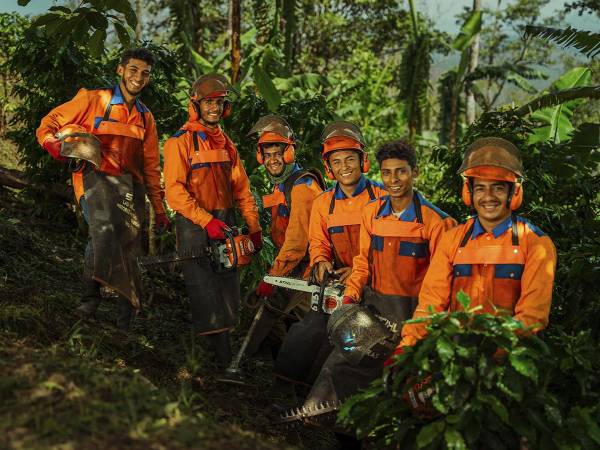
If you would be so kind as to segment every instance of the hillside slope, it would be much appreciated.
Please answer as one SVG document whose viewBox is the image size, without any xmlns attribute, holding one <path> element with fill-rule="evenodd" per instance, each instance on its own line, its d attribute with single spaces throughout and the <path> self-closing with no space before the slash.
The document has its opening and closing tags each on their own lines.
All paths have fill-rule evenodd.
<svg viewBox="0 0 600 450">
<path fill-rule="evenodd" d="M 272 386 L 269 362 L 255 364 L 251 386 L 243 387 L 220 383 L 215 379 L 217 371 L 189 331 L 188 309 L 180 277 L 175 274 L 153 273 L 145 279 L 146 303 L 130 334 L 124 334 L 113 327 L 117 310 L 108 296 L 100 307 L 95 321 L 80 321 L 72 312 L 79 302 L 80 273 L 85 239 L 73 224 L 58 225 L 31 216 L 32 206 L 11 191 L 0 189 L 0 448 L 23 449 L 241 449 L 330 448 L 333 441 L 329 433 L 312 430 L 282 430 L 272 426 L 271 404 L 276 401 L 293 405 L 296 401 L 292 389 Z"/>
</svg>

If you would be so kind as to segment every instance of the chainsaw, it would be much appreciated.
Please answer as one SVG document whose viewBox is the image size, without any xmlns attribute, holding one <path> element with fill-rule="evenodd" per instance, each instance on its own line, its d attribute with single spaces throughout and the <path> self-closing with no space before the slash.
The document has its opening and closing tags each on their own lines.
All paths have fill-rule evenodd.
<svg viewBox="0 0 600 450">
<path fill-rule="evenodd" d="M 315 283 L 311 280 L 308 281 L 289 277 L 282 277 L 266 275 L 263 280 L 272 285 L 298 291 L 307 292 L 311 294 L 311 309 L 318 312 L 321 311 L 326 314 L 330 314 L 338 307 L 342 305 L 345 286 L 340 283 L 335 283 L 331 280 L 332 276 L 329 272 L 325 272 L 321 285 Z"/>
<path fill-rule="evenodd" d="M 242 234 L 241 228 L 237 227 L 232 227 L 230 231 L 225 231 L 225 240 L 210 240 L 208 246 L 203 249 L 197 249 L 158 256 L 153 256 L 137 257 L 138 265 L 145 267 L 173 263 L 204 257 L 208 257 L 215 271 L 219 273 L 233 270 L 238 267 L 250 264 L 252 256 L 255 252 L 255 248 L 252 241 L 247 234 Z"/>
</svg>

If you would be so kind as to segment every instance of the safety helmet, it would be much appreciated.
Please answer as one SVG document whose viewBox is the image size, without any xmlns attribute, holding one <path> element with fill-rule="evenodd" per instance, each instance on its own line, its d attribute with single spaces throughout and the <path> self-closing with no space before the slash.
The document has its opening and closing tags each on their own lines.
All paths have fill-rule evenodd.
<svg viewBox="0 0 600 450">
<path fill-rule="evenodd" d="M 509 182 L 512 186 L 507 205 L 513 211 L 519 208 L 523 199 L 522 182 L 524 175 L 520 151 L 514 144 L 502 138 L 488 137 L 478 139 L 469 146 L 465 154 L 462 164 L 458 171 L 465 179 L 462 190 L 462 199 L 467 206 L 472 206 L 472 178 L 476 177 Z"/>
<path fill-rule="evenodd" d="M 194 108 L 196 115 L 195 119 L 201 116 L 197 103 L 198 102 L 205 98 L 227 97 L 232 88 L 227 79 L 222 75 L 215 73 L 211 73 L 200 76 L 192 85 L 191 92 L 191 102 Z M 231 102 L 227 99 L 225 99 L 222 116 L 223 119 L 227 117 L 231 114 Z"/>
<path fill-rule="evenodd" d="M 361 159 L 361 172 L 366 173 L 369 171 L 370 165 L 367 153 L 364 150 L 365 142 L 361 132 L 357 125 L 347 121 L 334 121 L 325 127 L 321 135 L 322 151 L 323 162 L 327 176 L 331 179 L 335 179 L 328 161 L 328 156 L 335 151 L 342 150 L 354 150 L 360 153 Z"/>
<path fill-rule="evenodd" d="M 285 164 L 293 163 L 295 159 L 295 138 L 292 130 L 289 124 L 282 118 L 276 115 L 271 114 L 261 117 L 247 134 L 248 136 L 255 133 L 259 133 L 259 138 L 257 144 L 256 158 L 259 164 L 264 164 L 264 158 L 262 150 L 262 145 L 270 143 L 281 143 L 286 145 L 283 151 L 283 160 Z"/>
<path fill-rule="evenodd" d="M 98 138 L 94 135 L 88 132 L 85 128 L 80 125 L 74 124 L 69 124 L 60 129 L 56 136 L 61 142 L 61 149 L 60 154 L 65 157 L 87 161 L 93 164 L 97 167 L 100 167 L 102 158 L 101 155 L 101 144 Z"/>
</svg>

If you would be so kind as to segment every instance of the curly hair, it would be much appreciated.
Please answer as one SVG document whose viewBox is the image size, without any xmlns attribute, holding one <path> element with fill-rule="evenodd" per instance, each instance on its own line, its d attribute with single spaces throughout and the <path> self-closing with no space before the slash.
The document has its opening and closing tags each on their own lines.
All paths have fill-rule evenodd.
<svg viewBox="0 0 600 450">
<path fill-rule="evenodd" d="M 389 159 L 395 159 L 406 160 L 413 170 L 417 165 L 417 160 L 414 148 L 406 141 L 400 139 L 398 140 L 390 141 L 383 144 L 379 147 L 376 154 L 376 159 L 381 166 L 382 161 Z"/>
<path fill-rule="evenodd" d="M 145 48 L 139 47 L 141 48 L 130 48 L 122 53 L 120 61 L 120 65 L 126 66 L 130 59 L 136 59 L 141 60 L 145 62 L 150 66 L 154 66 L 156 62 L 156 59 L 153 53 L 149 50 Z"/>
</svg>

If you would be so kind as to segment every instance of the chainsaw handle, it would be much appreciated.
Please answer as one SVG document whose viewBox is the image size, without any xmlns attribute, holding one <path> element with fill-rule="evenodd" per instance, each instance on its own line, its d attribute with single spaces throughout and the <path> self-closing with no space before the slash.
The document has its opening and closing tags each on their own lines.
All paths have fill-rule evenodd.
<svg viewBox="0 0 600 450">
<path fill-rule="evenodd" d="M 318 307 L 318 311 L 322 312 L 323 310 L 324 296 L 325 289 L 330 280 L 332 276 L 332 275 L 327 269 L 324 273 L 321 285 L 320 286 L 319 292 Z"/>
</svg>

